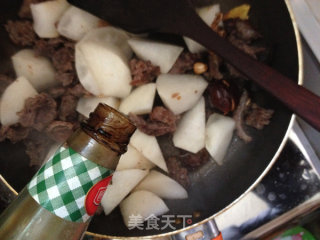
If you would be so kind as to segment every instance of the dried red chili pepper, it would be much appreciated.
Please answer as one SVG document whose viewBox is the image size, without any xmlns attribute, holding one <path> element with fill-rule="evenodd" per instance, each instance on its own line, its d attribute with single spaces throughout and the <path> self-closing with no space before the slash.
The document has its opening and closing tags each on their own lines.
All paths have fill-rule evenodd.
<svg viewBox="0 0 320 240">
<path fill-rule="evenodd" d="M 210 103 L 212 107 L 216 108 L 224 113 L 225 115 L 235 110 L 237 105 L 238 105 L 239 99 L 239 90 L 237 86 L 230 81 L 224 80 L 218 80 L 211 83 L 208 88 L 209 98 Z"/>
</svg>

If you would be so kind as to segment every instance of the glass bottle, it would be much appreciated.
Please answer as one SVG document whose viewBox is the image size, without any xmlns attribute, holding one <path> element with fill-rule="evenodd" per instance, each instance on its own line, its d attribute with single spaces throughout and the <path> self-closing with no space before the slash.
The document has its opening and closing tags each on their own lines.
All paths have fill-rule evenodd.
<svg viewBox="0 0 320 240">
<path fill-rule="evenodd" d="M 29 183 L 3 213 L 0 217 L 0 240 L 7 240 L 11 239 L 18 240 L 77 240 L 82 238 L 89 224 L 91 218 L 98 206 L 105 190 L 112 177 L 112 172 L 115 168 L 121 155 L 125 152 L 130 138 L 135 129 L 131 122 L 123 115 L 107 105 L 99 104 L 88 120 L 82 123 L 80 129 L 73 134 L 40 169 Z"/>
</svg>

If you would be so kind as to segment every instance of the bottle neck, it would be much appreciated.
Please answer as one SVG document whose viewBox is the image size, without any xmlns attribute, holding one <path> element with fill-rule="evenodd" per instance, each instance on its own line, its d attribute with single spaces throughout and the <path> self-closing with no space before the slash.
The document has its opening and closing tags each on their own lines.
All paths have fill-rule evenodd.
<svg viewBox="0 0 320 240">
<path fill-rule="evenodd" d="M 81 128 L 72 135 L 67 141 L 67 145 L 76 152 L 93 162 L 101 166 L 114 171 L 119 161 L 120 156 L 127 151 L 127 146 L 132 135 L 136 128 L 129 120 L 127 117 L 114 109 L 106 105 L 99 104 L 95 111 L 91 113 L 89 119 L 81 123 Z"/>
<path fill-rule="evenodd" d="M 84 157 L 97 164 L 103 167 L 111 170 L 115 169 L 118 163 L 120 157 L 119 153 L 114 151 L 106 145 L 103 145 L 97 141 L 85 131 L 82 129 L 78 129 L 67 141 L 67 145 L 72 149 L 77 152 Z"/>
</svg>

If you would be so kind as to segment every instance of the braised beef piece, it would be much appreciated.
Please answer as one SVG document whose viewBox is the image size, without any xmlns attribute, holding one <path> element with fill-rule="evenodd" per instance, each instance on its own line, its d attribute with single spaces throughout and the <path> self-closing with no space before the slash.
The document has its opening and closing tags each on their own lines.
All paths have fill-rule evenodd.
<svg viewBox="0 0 320 240">
<path fill-rule="evenodd" d="M 69 122 L 73 122 L 77 121 L 78 115 L 78 114 L 76 111 L 77 104 L 78 100 L 78 98 L 72 95 L 68 94 L 66 95 L 65 95 L 61 98 L 61 102 L 59 110 L 59 119 L 63 121 Z"/>
<path fill-rule="evenodd" d="M 74 72 L 60 72 L 58 71 L 55 76 L 55 77 L 57 80 L 57 81 L 61 82 L 62 86 L 70 86 L 74 81 L 76 77 Z"/>
<path fill-rule="evenodd" d="M 252 137 L 247 134 L 244 127 L 244 124 L 255 128 L 260 130 L 264 128 L 264 126 L 269 125 L 269 124 L 274 112 L 274 110 L 269 109 L 265 109 L 259 106 L 255 103 L 252 103 L 248 96 L 248 95 L 247 91 L 244 91 L 240 99 L 239 104 L 235 112 L 234 113 L 233 118 L 235 119 L 236 125 L 237 135 L 246 142 L 248 142 L 252 141 Z"/>
<path fill-rule="evenodd" d="M 130 120 L 135 124 L 138 129 L 148 135 L 155 136 L 161 136 L 174 131 L 171 127 L 167 125 L 160 122 L 152 122 L 144 120 L 143 117 L 130 113 L 129 116 Z"/>
<path fill-rule="evenodd" d="M 48 40 L 44 39 L 41 38 L 35 42 L 34 46 L 33 46 L 35 51 L 38 55 L 43 56 L 50 58 L 53 53 L 55 50 L 55 46 L 50 45 Z"/>
<path fill-rule="evenodd" d="M 59 37 L 55 38 L 52 38 L 48 39 L 48 44 L 52 47 L 56 49 L 63 48 L 75 49 L 75 44 L 77 44 L 73 41 L 63 37 Z"/>
<path fill-rule="evenodd" d="M 190 182 L 187 168 L 183 167 L 180 161 L 175 157 L 169 157 L 166 161 L 168 169 L 169 175 L 171 177 L 181 184 L 182 186 L 187 187 L 189 186 Z"/>
<path fill-rule="evenodd" d="M 244 117 L 246 113 L 248 106 L 250 102 L 247 91 L 244 91 L 242 94 L 237 108 L 233 115 L 236 125 L 236 132 L 239 138 L 245 141 L 245 142 L 249 142 L 252 141 L 252 137 L 245 131 L 244 126 Z"/>
<path fill-rule="evenodd" d="M 202 56 L 200 54 L 196 54 L 188 52 L 183 52 L 178 58 L 177 60 L 169 72 L 169 73 L 174 74 L 183 74 L 193 70 L 193 65 L 197 62 L 202 60 Z"/>
<path fill-rule="evenodd" d="M 74 47 L 73 43 L 65 39 L 61 38 L 55 38 L 57 39 L 52 39 L 48 41 L 49 46 L 51 46 L 54 50 L 50 57 L 52 61 L 53 65 L 57 71 L 56 78 L 59 82 L 61 82 L 63 86 L 69 86 L 76 82 L 77 80 L 75 68 L 75 56 Z"/>
<path fill-rule="evenodd" d="M 53 98 L 56 99 L 61 97 L 66 93 L 67 89 L 64 87 L 60 87 L 62 86 L 58 87 L 50 88 L 48 91 L 47 89 L 47 93 Z"/>
<path fill-rule="evenodd" d="M 129 64 L 132 76 L 132 78 L 131 85 L 135 86 L 139 86 L 148 83 L 153 82 L 160 73 L 160 69 L 158 66 L 154 66 L 150 61 L 145 61 L 134 58 L 132 59 L 131 59 Z"/>
<path fill-rule="evenodd" d="M 61 73 L 71 72 L 74 71 L 74 67 L 75 57 L 74 50 L 73 48 L 65 47 L 66 46 L 62 47 L 53 52 L 52 57 L 51 55 L 52 62 L 56 70 Z"/>
<path fill-rule="evenodd" d="M 87 91 L 82 85 L 83 84 L 76 84 L 76 85 L 67 89 L 67 93 L 80 98 L 80 97 L 85 96 L 91 96 L 92 94 Z"/>
<path fill-rule="evenodd" d="M 148 135 L 155 136 L 160 136 L 164 135 L 168 133 L 174 132 L 174 130 L 169 126 L 160 122 L 148 122 L 143 119 L 143 118 L 133 114 L 130 114 L 129 117 L 132 122 L 136 125 L 138 129 Z"/>
<path fill-rule="evenodd" d="M 234 23 L 236 23 L 235 26 L 237 30 L 236 33 L 238 37 L 245 41 L 251 42 L 252 41 L 261 38 L 262 36 L 259 32 L 255 30 L 248 20 L 239 20 L 239 19 Z"/>
<path fill-rule="evenodd" d="M 2 95 L 5 90 L 8 86 L 9 85 L 15 80 L 6 75 L 0 74 L 0 96 Z"/>
<path fill-rule="evenodd" d="M 34 3 L 38 3 L 46 1 L 47 0 L 23 0 L 23 2 L 21 6 L 18 14 L 20 18 L 26 18 L 31 19 L 32 17 L 30 6 L 30 4 Z"/>
<path fill-rule="evenodd" d="M 197 153 L 196 154 L 181 150 L 181 155 L 180 153 L 179 159 L 183 164 L 185 166 L 192 169 L 202 166 L 204 164 L 209 161 L 210 157 L 210 156 L 206 149 L 202 149 Z"/>
<path fill-rule="evenodd" d="M 25 20 L 13 21 L 9 20 L 5 26 L 10 38 L 14 44 L 24 47 L 28 46 L 32 46 L 36 41 L 37 37 L 33 29 L 32 22 L 30 21 Z"/>
<path fill-rule="evenodd" d="M 224 21 L 224 27 L 228 34 L 234 36 L 240 40 L 247 42 L 245 43 L 250 43 L 254 40 L 258 39 L 262 37 L 260 33 L 253 28 L 253 27 L 248 20 L 242 20 L 238 18 L 234 18 L 232 19 L 228 19 Z"/>
<path fill-rule="evenodd" d="M 30 130 L 30 128 L 26 128 L 19 125 L 13 125 L 15 126 L 10 126 L 6 133 L 6 138 L 12 142 L 12 143 L 16 143 L 21 141 L 28 137 Z"/>
<path fill-rule="evenodd" d="M 222 62 L 221 58 L 219 56 L 212 52 L 209 52 L 208 59 L 208 75 L 209 79 L 218 79 L 218 80 L 223 78 L 223 76 L 220 70 L 220 66 Z"/>
<path fill-rule="evenodd" d="M 73 128 L 74 126 L 72 123 L 68 122 L 58 121 L 54 121 L 46 128 L 46 132 L 49 137 L 56 142 L 61 143 L 65 142 L 70 136 L 73 132 Z"/>
<path fill-rule="evenodd" d="M 255 59 L 257 59 L 257 56 L 258 54 L 263 52 L 267 50 L 265 49 L 267 48 L 259 46 L 249 45 L 240 39 L 233 35 L 230 35 L 228 38 L 229 41 L 235 46 L 241 50 L 248 55 Z"/>
<path fill-rule="evenodd" d="M 68 88 L 60 86 L 61 87 L 55 87 L 48 90 L 47 93 L 55 99 L 60 98 L 64 95 L 71 95 L 79 98 L 85 96 L 89 96 L 93 95 L 86 90 L 84 88 L 81 84 L 77 84 L 73 86 Z"/>
<path fill-rule="evenodd" d="M 40 39 L 35 42 L 34 47 L 35 51 L 40 55 L 45 56 L 49 58 L 51 58 L 55 52 L 62 48 L 67 48 L 74 49 L 74 47 L 75 43 L 67 39 L 62 37 L 57 37 L 59 38 L 45 39 Z"/>
<path fill-rule="evenodd" d="M 153 121 L 161 122 L 168 125 L 173 126 L 175 126 L 178 118 L 178 116 L 174 115 L 175 114 L 166 108 L 161 106 L 156 106 L 156 108 L 155 106 L 150 114 L 150 120 Z"/>
<path fill-rule="evenodd" d="M 28 137 L 30 130 L 30 128 L 27 128 L 23 127 L 19 124 L 14 124 L 16 125 L 6 126 L 1 126 L 0 131 L 0 142 L 5 140 L 6 139 L 10 140 L 12 143 L 16 143 L 21 141 Z"/>
<path fill-rule="evenodd" d="M 267 109 L 263 108 L 259 106 L 255 103 L 251 103 L 249 107 L 245 118 L 245 123 L 248 125 L 260 130 L 264 128 L 264 126 L 269 125 L 270 123 L 270 119 L 272 118 L 274 111 L 275 110 Z"/>
<path fill-rule="evenodd" d="M 53 143 L 46 135 L 41 132 L 40 132 L 33 130 L 35 131 L 30 132 L 29 137 L 24 140 L 24 144 L 26 147 L 26 154 L 29 156 L 30 160 L 29 165 L 32 166 L 36 165 L 39 166 L 43 163 L 48 152 Z"/>
<path fill-rule="evenodd" d="M 256 44 L 254 44 L 254 40 L 261 38 L 261 34 L 258 33 L 250 24 L 247 20 L 235 19 L 229 19 L 224 21 L 224 25 L 227 35 L 227 39 L 235 46 L 241 50 L 245 53 L 254 58 L 257 59 L 258 54 L 262 53 L 263 52 L 267 49 Z"/>
<path fill-rule="evenodd" d="M 57 114 L 57 103 L 48 93 L 42 93 L 30 98 L 25 101 L 25 105 L 23 110 L 18 113 L 21 126 L 26 127 L 31 127 L 39 131 L 43 130 L 47 126 L 56 118 Z"/>
<path fill-rule="evenodd" d="M 178 118 L 178 117 L 174 115 L 171 111 L 163 107 L 155 107 L 150 115 L 148 120 L 146 120 L 142 117 L 131 113 L 129 115 L 130 120 L 136 125 L 138 129 L 145 133 L 149 135 L 156 136 L 160 136 L 165 135 L 165 134 L 174 132 L 176 129 L 176 122 Z"/>
</svg>

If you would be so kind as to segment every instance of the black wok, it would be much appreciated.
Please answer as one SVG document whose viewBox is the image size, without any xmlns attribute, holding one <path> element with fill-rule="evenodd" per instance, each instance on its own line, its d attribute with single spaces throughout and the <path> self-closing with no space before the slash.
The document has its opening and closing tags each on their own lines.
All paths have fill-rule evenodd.
<svg viewBox="0 0 320 240">
<path fill-rule="evenodd" d="M 188 188 L 189 198 L 185 200 L 171 200 L 166 202 L 170 210 L 169 215 L 193 215 L 192 223 L 186 227 L 203 222 L 218 214 L 256 185 L 260 179 L 264 176 L 276 159 L 284 144 L 288 130 L 292 122 L 292 113 L 280 103 L 265 92 L 254 86 L 252 90 L 252 97 L 259 105 L 276 110 L 271 124 L 261 131 L 251 129 L 249 133 L 253 136 L 253 141 L 247 144 L 235 137 L 232 142 L 223 165 L 219 166 L 213 162 L 209 162 L 191 175 L 192 185 Z M 212 2 L 220 3 L 223 11 L 227 10 L 242 3 L 249 3 L 252 7 L 250 14 L 250 20 L 260 31 L 268 44 L 273 50 L 273 55 L 270 61 L 271 66 L 285 75 L 298 82 L 300 77 L 299 70 L 301 66 L 300 45 L 296 30 L 284 0 L 265 0 L 261 1 L 251 0 L 217 0 L 213 1 L 193 1 L 197 4 L 204 4 Z M 28 159 L 24 153 L 24 147 L 18 143 L 14 145 L 8 142 L 2 142 L 0 146 L 0 173 L 18 192 L 26 185 L 37 169 L 28 167 Z M 122 222 L 120 212 L 117 208 L 110 216 L 99 215 L 94 218 L 89 228 L 89 232 L 101 235 L 116 236 L 135 236 L 158 235 L 172 232 L 171 227 L 163 230 L 128 230 Z M 17 0 L 7 0 L 1 2 L 0 15 L 0 74 L 12 70 L 10 57 L 17 50 L 15 46 L 11 44 L 3 26 L 7 19 L 12 19 L 16 18 L 21 1 Z M 177 221 L 173 226 L 180 232 L 182 224 Z"/>
</svg>

